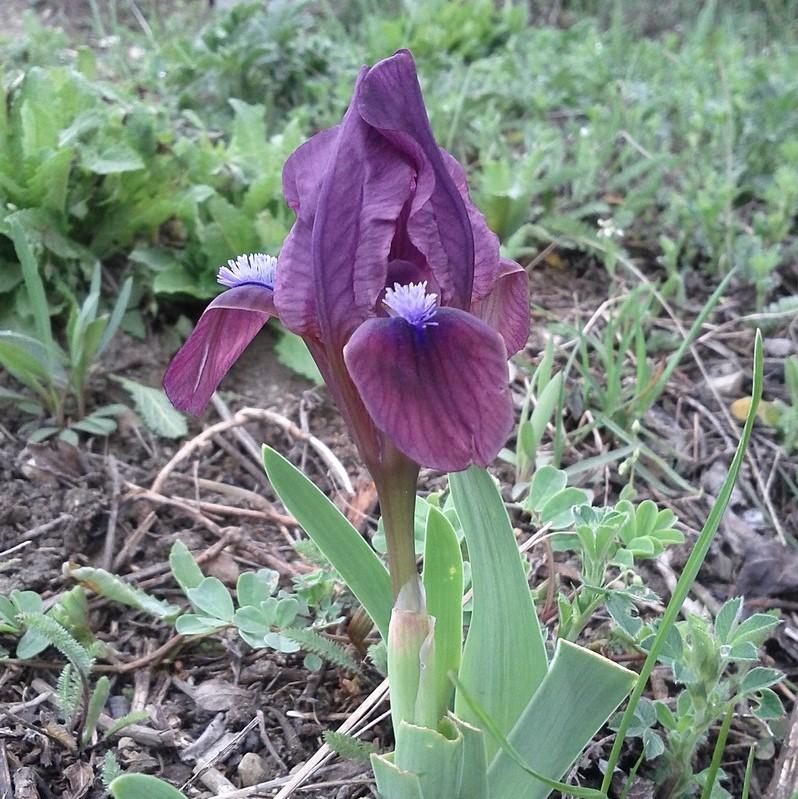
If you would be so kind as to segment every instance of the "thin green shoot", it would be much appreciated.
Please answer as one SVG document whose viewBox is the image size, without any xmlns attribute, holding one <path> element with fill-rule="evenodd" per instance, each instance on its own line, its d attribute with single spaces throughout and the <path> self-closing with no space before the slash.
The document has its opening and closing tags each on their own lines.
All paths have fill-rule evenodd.
<svg viewBox="0 0 798 799">
<path fill-rule="evenodd" d="M 645 758 L 645 751 L 641 751 L 641 752 L 629 773 L 621 793 L 618 799 L 627 799 L 629 792 L 631 789 L 637 773 Z"/>
<path fill-rule="evenodd" d="M 728 735 L 734 713 L 734 705 L 730 703 L 720 729 L 707 775 L 705 784 L 702 792 L 701 799 L 710 799 L 716 780 L 725 748 Z"/>
<path fill-rule="evenodd" d="M 736 273 L 736 269 L 731 269 L 722 280 L 704 305 L 677 349 L 670 357 L 666 366 L 652 387 L 637 399 L 635 409 L 638 416 L 642 416 L 658 399 L 674 371 L 678 366 L 686 352 L 696 339 L 704 323 L 722 297 L 725 290 Z"/>
<path fill-rule="evenodd" d="M 756 746 L 752 745 L 750 748 L 746 764 L 746 769 L 745 769 L 743 786 L 741 795 L 741 799 L 749 799 L 750 786 L 756 750 Z"/>
</svg>

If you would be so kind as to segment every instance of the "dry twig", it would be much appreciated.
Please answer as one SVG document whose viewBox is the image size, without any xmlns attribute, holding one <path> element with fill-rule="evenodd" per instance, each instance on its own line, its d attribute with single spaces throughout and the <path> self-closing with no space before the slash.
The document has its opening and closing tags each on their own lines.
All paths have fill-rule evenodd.
<svg viewBox="0 0 798 799">
<path fill-rule="evenodd" d="M 343 490 L 348 494 L 353 493 L 352 485 L 344 467 L 327 445 L 314 436 L 306 434 L 298 426 L 282 415 L 270 410 L 254 408 L 245 408 L 240 410 L 230 419 L 214 424 L 192 439 L 186 442 L 160 471 L 151 487 L 153 493 L 158 494 L 174 468 L 215 435 L 225 431 L 240 427 L 251 421 L 266 421 L 277 425 L 293 437 L 306 441 L 317 453 Z"/>
</svg>

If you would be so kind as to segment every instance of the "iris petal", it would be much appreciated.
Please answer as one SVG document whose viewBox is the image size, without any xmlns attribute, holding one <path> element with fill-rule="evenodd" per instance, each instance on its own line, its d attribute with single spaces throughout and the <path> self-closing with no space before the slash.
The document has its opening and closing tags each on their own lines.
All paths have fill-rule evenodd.
<svg viewBox="0 0 798 799">
<path fill-rule="evenodd" d="M 508 259 L 501 259 L 498 278 L 489 294 L 472 305 L 472 311 L 501 335 L 505 343 L 508 355 L 512 355 L 524 348 L 528 339 L 530 319 L 529 300 L 529 281 L 525 270 L 517 263 Z"/>
<path fill-rule="evenodd" d="M 313 270 L 321 338 L 328 347 L 342 346 L 358 324 L 372 314 L 386 281 L 388 258 L 397 222 L 413 185 L 413 169 L 400 152 L 374 128 L 366 124 L 357 112 L 357 99 L 363 82 L 359 79 L 352 103 L 343 120 L 325 175 L 312 232 Z"/>
<path fill-rule="evenodd" d="M 488 294 L 496 281 L 499 269 L 500 254 L 498 237 L 489 228 L 483 215 L 471 200 L 469 192 L 464 168 L 451 154 L 441 148 L 441 154 L 447 169 L 453 180 L 464 202 L 472 230 L 474 243 L 474 274 L 472 294 L 472 300 L 482 298 Z"/>
<path fill-rule="evenodd" d="M 278 272 L 275 301 L 283 324 L 298 335 L 318 335 L 318 326 L 312 263 L 312 229 L 317 210 L 323 177 L 335 145 L 340 126 L 336 126 L 315 135 L 293 152 L 286 162 L 283 171 L 283 190 L 287 204 L 297 213 L 297 218 L 280 252 L 281 268 Z"/>
<path fill-rule="evenodd" d="M 262 327 L 275 312 L 272 291 L 262 285 L 246 284 L 224 291 L 208 305 L 190 336 L 172 360 L 165 374 L 163 384 L 165 391 L 175 408 L 195 415 L 201 414 L 224 376 Z"/>
<path fill-rule="evenodd" d="M 457 309 L 446 308 L 438 310 L 433 323 L 420 329 L 399 318 L 376 318 L 364 322 L 355 332 L 344 350 L 346 365 L 368 411 L 375 423 L 403 454 L 421 465 L 447 471 L 463 470 L 473 463 L 486 466 L 497 454 L 513 427 L 514 417 L 508 387 L 507 354 L 501 337 L 477 317 Z"/>
<path fill-rule="evenodd" d="M 409 52 L 403 50 L 375 65 L 364 78 L 358 97 L 358 109 L 363 119 L 378 130 L 414 163 L 417 175 L 415 193 L 407 220 L 407 234 L 414 247 L 425 257 L 443 294 L 442 300 L 444 304 L 465 309 L 470 305 L 474 264 L 474 249 L 471 227 L 465 205 L 446 167 L 431 130 L 412 57 Z M 408 252 L 396 252 L 395 257 L 413 260 Z"/>
</svg>

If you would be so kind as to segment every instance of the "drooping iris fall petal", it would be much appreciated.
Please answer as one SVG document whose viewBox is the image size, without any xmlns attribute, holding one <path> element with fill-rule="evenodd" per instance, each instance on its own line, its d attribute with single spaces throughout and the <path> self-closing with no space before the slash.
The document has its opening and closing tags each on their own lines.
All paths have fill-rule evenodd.
<svg viewBox="0 0 798 799">
<path fill-rule="evenodd" d="M 472 311 L 501 335 L 506 345 L 508 357 L 523 349 L 528 339 L 530 318 L 529 305 L 529 286 L 528 277 L 524 269 L 517 263 L 508 259 L 502 259 L 499 266 L 499 275 L 488 295 L 472 305 Z"/>
<path fill-rule="evenodd" d="M 366 408 L 376 424 L 403 454 L 419 464 L 446 471 L 459 471 L 474 463 L 484 466 L 493 460 L 512 429 L 514 418 L 508 387 L 507 356 L 502 338 L 479 318 L 458 309 L 442 308 L 425 324 L 412 324 L 400 316 L 367 320 L 355 331 L 344 351 L 346 364 Z"/>
<path fill-rule="evenodd" d="M 246 283 L 229 289 L 218 296 L 208 305 L 190 336 L 172 360 L 165 374 L 163 382 L 164 390 L 174 406 L 180 410 L 196 415 L 201 414 L 222 379 L 250 342 L 275 312 L 272 288 L 254 283 Z"/>
<path fill-rule="evenodd" d="M 377 64 L 368 71 L 356 96 L 360 116 L 410 159 L 416 171 L 416 188 L 405 223 L 407 238 L 425 259 L 443 294 L 442 299 L 446 305 L 467 309 L 470 304 L 474 265 L 474 247 L 472 231 L 464 202 L 447 168 L 431 130 L 418 81 L 412 56 L 403 50 Z M 396 252 L 394 257 L 411 260 L 407 252 Z"/>
</svg>

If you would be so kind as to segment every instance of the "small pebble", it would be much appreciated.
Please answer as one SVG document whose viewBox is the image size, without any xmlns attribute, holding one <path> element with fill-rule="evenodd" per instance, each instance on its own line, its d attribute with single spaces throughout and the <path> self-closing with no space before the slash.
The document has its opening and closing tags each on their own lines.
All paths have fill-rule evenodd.
<svg viewBox="0 0 798 799">
<path fill-rule="evenodd" d="M 268 778 L 268 772 L 265 764 L 262 758 L 254 752 L 249 752 L 244 755 L 238 765 L 237 769 L 242 787 L 251 787 L 267 780 Z"/>
<path fill-rule="evenodd" d="M 763 347 L 766 355 L 772 357 L 786 357 L 792 354 L 795 350 L 795 346 L 790 338 L 778 337 L 770 338 L 766 337 L 763 342 Z"/>
</svg>

